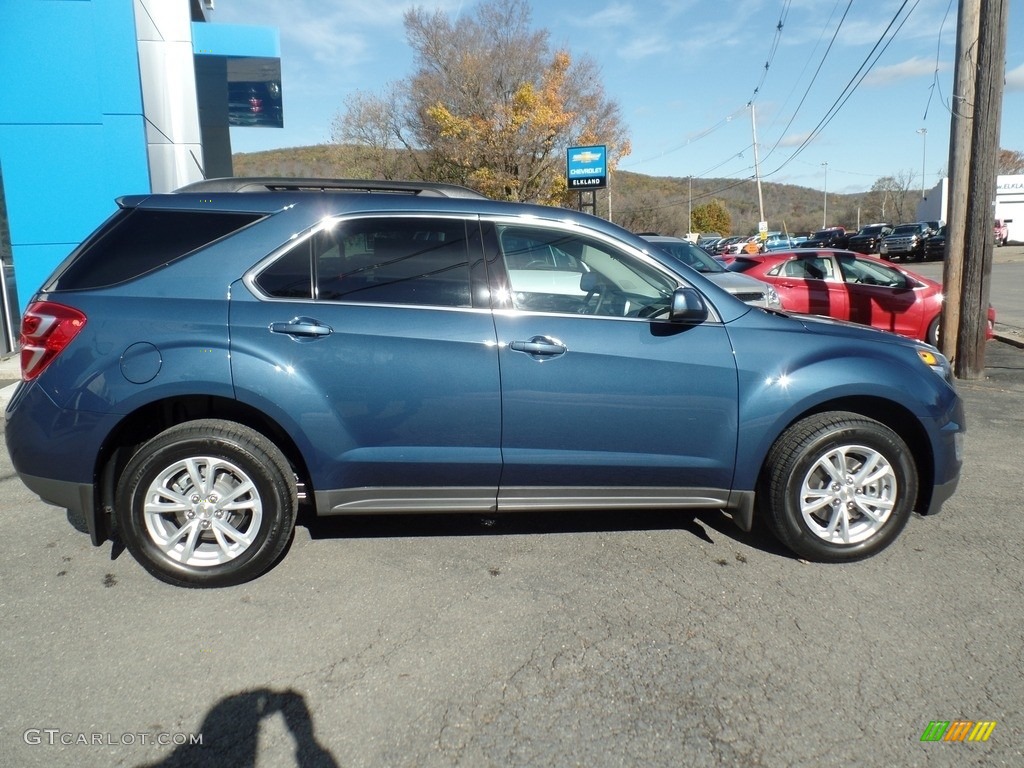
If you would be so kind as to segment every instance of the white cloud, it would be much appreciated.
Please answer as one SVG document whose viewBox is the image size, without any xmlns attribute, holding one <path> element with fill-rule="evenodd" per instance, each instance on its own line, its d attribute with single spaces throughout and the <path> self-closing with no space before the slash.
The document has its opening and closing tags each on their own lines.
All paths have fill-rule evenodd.
<svg viewBox="0 0 1024 768">
<path fill-rule="evenodd" d="M 634 38 L 619 46 L 617 52 L 620 57 L 627 60 L 637 60 L 666 53 L 674 49 L 670 42 L 659 36 L 650 36 L 643 38 Z"/>
<path fill-rule="evenodd" d="M 876 67 L 866 76 L 863 82 L 864 86 L 884 86 L 910 79 L 933 75 L 938 67 L 940 71 L 946 69 L 946 64 L 938 63 L 934 60 L 920 57 L 915 57 L 899 63 L 884 67 Z"/>
<path fill-rule="evenodd" d="M 1014 69 L 1007 71 L 1005 75 L 1005 91 L 1010 92 L 1024 92 L 1024 63 Z"/>
<path fill-rule="evenodd" d="M 790 134 L 782 138 L 778 143 L 778 147 L 794 147 L 799 146 L 806 142 L 811 136 L 811 132 L 806 132 L 804 133 Z"/>
</svg>

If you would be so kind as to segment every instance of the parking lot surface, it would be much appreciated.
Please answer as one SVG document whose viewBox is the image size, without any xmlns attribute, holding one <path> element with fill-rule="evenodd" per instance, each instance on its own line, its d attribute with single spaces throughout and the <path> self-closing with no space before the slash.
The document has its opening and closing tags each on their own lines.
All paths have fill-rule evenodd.
<svg viewBox="0 0 1024 768">
<path fill-rule="evenodd" d="M 1022 528 L 1019 448 L 1024 426 L 1024 350 L 991 341 L 986 379 L 961 384 L 970 423 L 961 488 L 938 517 L 913 519 L 896 545 L 867 561 L 837 567 L 800 562 L 780 550 L 767 535 L 740 533 L 716 513 L 580 514 L 497 518 L 445 516 L 337 520 L 300 525 L 287 558 L 258 581 L 225 590 L 189 591 L 155 581 L 115 544 L 94 548 L 65 513 L 31 497 L 2 458 L 0 644 L 5 662 L 0 670 L 0 766 L 332 766 L 1021 765 L 1024 758 L 1024 664 L 1022 660 Z M 922 742 L 931 722 L 996 722 L 986 742 Z"/>
<path fill-rule="evenodd" d="M 167 586 L 147 575 L 117 543 L 92 548 L 78 521 L 30 495 L 0 456 L 0 648 L 1 766 L 671 766 L 1024 765 L 1023 539 L 1020 445 L 1024 427 L 1024 353 L 1010 336 L 987 344 L 985 378 L 958 384 L 967 408 L 966 461 L 960 488 L 937 517 L 913 519 L 895 545 L 865 562 L 827 566 L 794 560 L 762 533 L 742 534 L 716 512 L 410 517 L 302 521 L 285 560 L 256 582 L 224 590 L 191 591 Z M 936 722 L 994 723 L 986 741 L 928 741 Z M 0 362 L 0 381 L 17 375 L 13 361 Z"/>
</svg>

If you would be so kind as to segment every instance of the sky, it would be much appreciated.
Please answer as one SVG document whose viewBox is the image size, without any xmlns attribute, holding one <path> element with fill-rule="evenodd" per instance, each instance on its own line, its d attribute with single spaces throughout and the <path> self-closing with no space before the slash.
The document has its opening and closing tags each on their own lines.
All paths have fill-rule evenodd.
<svg viewBox="0 0 1024 768">
<path fill-rule="evenodd" d="M 754 128 L 756 124 L 757 166 L 762 180 L 842 193 L 865 191 L 882 176 L 913 176 L 912 188 L 934 186 L 947 172 L 958 0 L 531 0 L 533 28 L 549 32 L 551 46 L 593 59 L 600 69 L 607 98 L 618 103 L 631 140 L 632 152 L 620 162 L 620 169 L 653 176 L 745 179 L 755 176 Z M 280 32 L 285 128 L 231 128 L 232 150 L 242 153 L 331 142 L 332 124 L 351 92 L 377 93 L 414 72 L 413 55 L 404 35 L 403 13 L 414 5 L 443 11 L 452 18 L 472 13 L 479 0 L 217 0 L 211 22 L 273 26 Z M 1000 147 L 1024 153 L 1024 3 L 1011 0 L 1006 38 L 1006 73 Z"/>
</svg>

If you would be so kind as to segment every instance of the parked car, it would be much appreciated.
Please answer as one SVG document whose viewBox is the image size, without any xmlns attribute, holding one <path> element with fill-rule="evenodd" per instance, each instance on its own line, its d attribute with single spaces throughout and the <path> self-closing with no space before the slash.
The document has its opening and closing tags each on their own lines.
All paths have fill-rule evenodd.
<svg viewBox="0 0 1024 768">
<path fill-rule="evenodd" d="M 881 239 L 892 231 L 892 225 L 885 223 L 877 223 L 863 227 L 856 233 L 850 236 L 847 241 L 846 249 L 856 252 L 867 254 L 875 254 L 879 252 Z"/>
<path fill-rule="evenodd" d="M 731 270 L 748 274 L 776 286 L 784 311 L 822 315 L 865 325 L 937 345 L 943 293 L 941 284 L 929 278 L 871 256 L 842 250 L 809 249 L 792 252 L 739 258 L 730 266 Z M 990 305 L 987 314 L 986 338 L 993 339 L 996 313 Z"/>
<path fill-rule="evenodd" d="M 730 246 L 735 243 L 742 243 L 747 241 L 748 236 L 728 236 L 721 239 L 708 249 L 713 256 L 720 256 Z"/>
<path fill-rule="evenodd" d="M 925 245 L 924 256 L 925 260 L 944 260 L 945 256 L 946 240 L 946 226 L 941 226 L 939 230 L 925 241 Z"/>
<path fill-rule="evenodd" d="M 737 254 L 744 252 L 760 252 L 760 240 L 755 236 L 744 236 L 732 239 L 732 241 L 720 247 L 716 255 L 727 264 Z"/>
<path fill-rule="evenodd" d="M 768 232 L 766 237 L 762 241 L 762 249 L 766 251 L 787 250 L 797 247 L 797 241 L 784 232 Z"/>
<path fill-rule="evenodd" d="M 890 260 L 921 261 L 924 257 L 926 240 L 935 232 L 928 223 L 921 222 L 896 225 L 889 234 L 882 238 L 879 248 L 880 257 Z"/>
<path fill-rule="evenodd" d="M 814 249 L 737 258 L 730 268 L 774 285 L 785 311 L 822 315 L 870 326 L 936 345 L 938 341 L 939 321 L 943 299 L 942 284 L 923 276 L 894 266 L 874 257 L 849 251 Z"/>
<path fill-rule="evenodd" d="M 730 271 L 721 263 L 699 247 L 685 240 L 676 237 L 649 235 L 644 234 L 643 238 L 667 253 L 679 262 L 697 271 L 744 302 L 763 307 L 777 309 L 781 308 L 778 296 L 774 288 L 768 284 L 750 277 Z"/>
<path fill-rule="evenodd" d="M 811 234 L 801 247 L 814 248 L 836 248 L 843 249 L 847 247 L 847 233 L 844 227 L 829 227 L 817 231 Z"/>
<path fill-rule="evenodd" d="M 1000 247 L 1006 244 L 1008 237 L 1008 225 L 1003 221 L 996 218 L 994 226 L 994 238 L 996 247 Z"/>
<path fill-rule="evenodd" d="M 706 250 L 710 250 L 718 241 L 722 239 L 722 235 L 716 232 L 710 232 L 706 233 L 702 233 L 698 238 L 697 245 Z"/>
<path fill-rule="evenodd" d="M 286 550 L 300 504 L 314 516 L 412 512 L 496 513 L 565 510 L 722 509 L 748 531 L 756 515 L 797 557 L 844 562 L 877 553 L 895 540 L 912 514 L 936 512 L 957 487 L 965 418 L 947 360 L 927 345 L 858 326 L 755 309 L 648 242 L 602 219 L 559 208 L 492 201 L 458 188 L 420 183 L 278 179 L 231 179 L 200 182 L 173 193 L 121 197 L 114 215 L 69 255 L 28 302 L 21 328 L 22 379 L 6 411 L 5 438 L 14 469 L 31 490 L 82 520 L 97 546 L 115 530 L 130 553 L 157 578 L 181 586 L 226 586 L 254 578 L 270 569 Z"/>
</svg>

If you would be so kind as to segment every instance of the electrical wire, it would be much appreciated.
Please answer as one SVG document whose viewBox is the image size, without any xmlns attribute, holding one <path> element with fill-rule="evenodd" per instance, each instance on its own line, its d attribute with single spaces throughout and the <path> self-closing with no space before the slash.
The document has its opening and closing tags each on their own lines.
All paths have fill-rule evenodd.
<svg viewBox="0 0 1024 768">
<path fill-rule="evenodd" d="M 775 169 L 762 177 L 776 174 L 806 149 L 835 117 L 873 68 L 880 57 L 888 48 L 920 2 L 920 0 L 915 0 L 913 5 L 901 21 L 899 19 L 910 0 L 904 0 L 900 7 L 858 69 L 816 126 L 803 140 L 789 157 Z M 885 39 L 895 24 L 896 28 L 888 40 Z"/>
</svg>

